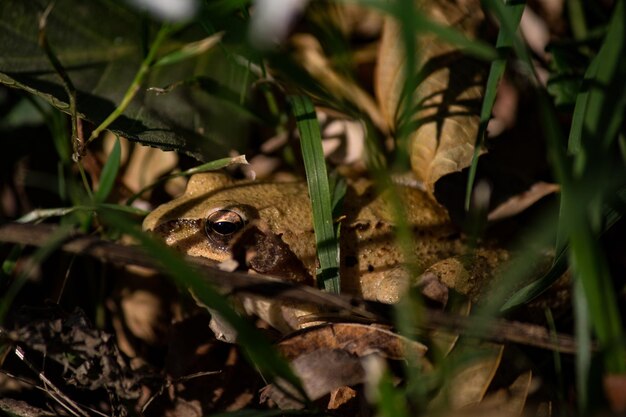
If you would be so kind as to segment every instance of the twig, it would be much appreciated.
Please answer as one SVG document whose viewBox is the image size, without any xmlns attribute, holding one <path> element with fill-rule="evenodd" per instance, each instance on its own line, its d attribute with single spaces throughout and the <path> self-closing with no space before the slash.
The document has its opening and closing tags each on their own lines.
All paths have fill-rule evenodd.
<svg viewBox="0 0 626 417">
<path fill-rule="evenodd" d="M 89 417 L 88 413 L 84 411 L 81 407 L 68 397 L 41 372 L 26 358 L 24 350 L 17 345 L 14 349 L 15 355 L 35 373 L 43 384 L 44 391 L 72 415 L 77 416 Z"/>
<path fill-rule="evenodd" d="M 200 269 L 208 281 L 226 293 L 301 303 L 313 304 L 332 311 L 339 311 L 347 320 L 351 314 L 361 321 L 392 323 L 392 305 L 369 301 L 354 297 L 325 293 L 314 288 L 300 285 L 257 274 L 249 274 L 242 272 L 229 272 L 218 269 L 215 263 L 203 258 L 187 257 L 189 262 Z M 568 335 L 551 332 L 543 326 L 495 318 L 461 316 L 438 310 L 425 308 L 419 324 L 426 329 L 443 329 L 469 336 L 481 338 L 501 343 L 510 342 L 571 354 L 576 353 L 576 340 Z M 122 245 L 102 240 L 93 236 L 88 236 L 76 232 L 61 246 L 61 250 L 70 253 L 93 257 L 105 262 L 126 265 L 136 265 L 158 270 L 158 262 L 144 253 L 140 247 Z M 0 242 L 37 246 L 43 246 L 58 227 L 51 225 L 38 225 L 10 223 L 0 226 Z"/>
</svg>

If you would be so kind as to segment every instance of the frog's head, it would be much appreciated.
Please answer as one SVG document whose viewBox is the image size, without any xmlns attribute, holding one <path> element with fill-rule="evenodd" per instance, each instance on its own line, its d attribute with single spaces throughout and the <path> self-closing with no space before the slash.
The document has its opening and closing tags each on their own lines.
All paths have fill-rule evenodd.
<svg viewBox="0 0 626 417">
<path fill-rule="evenodd" d="M 310 204 L 305 185 L 301 183 L 269 183 L 246 181 L 236 181 L 221 173 L 203 173 L 192 176 L 183 195 L 157 208 L 144 219 L 143 228 L 157 235 L 168 245 L 185 254 L 207 258 L 219 262 L 232 258 L 246 263 L 258 272 L 284 276 L 299 281 L 307 281 L 315 270 L 315 243 L 312 225 Z M 304 277 L 296 276 L 305 273 Z"/>
</svg>

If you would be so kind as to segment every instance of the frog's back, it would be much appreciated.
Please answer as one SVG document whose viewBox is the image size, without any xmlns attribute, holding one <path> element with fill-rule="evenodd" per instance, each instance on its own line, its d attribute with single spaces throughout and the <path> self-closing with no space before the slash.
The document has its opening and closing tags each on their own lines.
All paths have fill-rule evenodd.
<svg viewBox="0 0 626 417">
<path fill-rule="evenodd" d="M 222 174 L 208 173 L 192 176 L 184 195 L 155 209 L 144 221 L 144 229 L 154 231 L 162 236 L 167 243 L 188 254 L 222 261 L 230 256 L 228 244 L 216 245 L 207 236 L 205 227 L 209 215 L 217 210 L 235 212 L 247 223 L 256 222 L 283 242 L 301 262 L 310 275 L 314 277 L 317 267 L 315 241 L 312 223 L 311 205 L 305 182 L 282 183 L 253 181 L 235 181 Z M 395 242 L 396 218 L 388 193 L 378 194 L 371 182 L 363 180 L 350 183 L 344 202 L 340 236 L 340 265 L 343 291 L 363 295 L 367 298 L 387 300 L 383 293 L 388 292 L 389 282 L 396 286 L 404 285 L 407 275 L 402 265 L 406 260 Z M 425 267 L 458 251 L 458 243 L 446 212 L 423 191 L 400 185 L 396 190 L 406 217 L 406 223 L 416 237 L 414 248 L 410 251 L 416 255 L 410 262 Z M 390 290 L 397 295 L 398 290 Z"/>
</svg>

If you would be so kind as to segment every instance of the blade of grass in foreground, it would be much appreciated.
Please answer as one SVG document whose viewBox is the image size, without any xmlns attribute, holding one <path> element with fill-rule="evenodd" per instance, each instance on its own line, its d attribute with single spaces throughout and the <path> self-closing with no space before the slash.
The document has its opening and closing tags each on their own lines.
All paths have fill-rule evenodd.
<svg viewBox="0 0 626 417">
<path fill-rule="evenodd" d="M 626 52 L 625 26 L 626 6 L 623 0 L 616 3 L 606 36 L 598 54 L 590 66 L 585 77 L 586 87 L 578 97 L 570 134 L 569 150 L 576 152 L 576 160 L 571 177 L 571 187 L 563 187 L 562 211 L 563 215 L 562 231 L 569 239 L 571 256 L 576 278 L 581 280 L 584 296 L 580 298 L 587 303 L 592 324 L 603 350 L 606 373 L 626 373 L 626 360 L 623 328 L 607 262 L 595 240 L 601 231 L 601 222 L 598 217 L 608 190 L 597 184 L 610 184 L 614 175 L 609 170 L 613 144 L 624 121 L 624 110 L 626 106 L 626 64 L 623 57 Z"/>
<path fill-rule="evenodd" d="M 121 147 L 119 138 L 117 138 L 113 148 L 104 166 L 101 174 L 99 187 L 94 196 L 94 201 L 96 204 L 104 202 L 112 190 L 120 167 L 121 157 Z"/>
<path fill-rule="evenodd" d="M 567 266 L 567 254 L 569 247 L 564 244 L 557 247 L 557 254 L 549 271 L 545 273 L 542 277 L 525 286 L 514 293 L 501 308 L 501 312 L 508 310 L 514 309 L 529 302 L 544 292 L 565 273 Z M 603 233 L 609 230 L 623 217 L 621 212 L 611 205 L 618 205 L 626 207 L 626 186 L 616 192 L 613 204 L 608 204 L 603 213 L 604 224 Z"/>
<path fill-rule="evenodd" d="M 563 136 L 554 109 L 544 91 L 538 91 L 537 98 L 548 147 L 548 156 L 555 176 L 562 187 L 562 214 L 560 231 L 570 244 L 569 254 L 576 277 L 582 281 L 592 323 L 602 347 L 606 373 L 620 373 L 626 371 L 626 357 L 623 345 L 623 332 L 606 260 L 596 242 L 595 224 L 590 216 L 590 211 L 597 212 L 601 207 L 592 207 L 601 200 L 602 189 L 596 186 L 609 178 L 597 181 L 597 173 L 589 171 L 587 173 L 596 175 L 596 185 L 593 189 L 578 181 L 574 183 L 574 175 L 565 154 Z M 623 118 L 623 112 L 606 105 L 610 103 L 623 110 L 624 97 L 619 97 L 622 91 L 625 67 L 622 57 L 625 45 L 624 34 L 624 17 L 626 10 L 622 1 L 617 1 L 612 20 L 598 58 L 602 57 L 607 63 L 601 77 L 591 80 L 590 84 L 604 87 L 596 90 L 594 105 L 587 104 L 587 110 L 575 112 L 576 117 L 585 117 L 585 123 L 573 119 L 572 126 L 583 126 L 585 135 L 590 135 L 589 146 L 601 147 L 614 139 L 605 134 L 620 125 L 613 118 Z M 512 35 L 515 31 L 510 18 L 504 11 L 504 5 L 498 0 L 485 0 L 490 8 L 499 19 L 503 29 Z M 514 50 L 523 64 L 532 71 L 533 66 L 527 49 L 519 41 L 513 43 Z M 605 159 L 610 160 L 609 155 L 602 155 L 603 149 L 588 149 L 598 164 Z"/>
<path fill-rule="evenodd" d="M 192 268 L 177 254 L 163 244 L 153 239 L 148 235 L 140 231 L 136 226 L 117 214 L 110 211 L 103 210 L 99 213 L 102 220 L 111 226 L 136 239 L 145 250 L 149 254 L 162 265 L 164 269 L 179 287 L 193 290 L 194 295 L 203 303 L 216 310 L 237 332 L 238 344 L 242 347 L 253 364 L 266 376 L 281 378 L 299 391 L 303 398 L 306 398 L 299 380 L 294 374 L 285 360 L 281 358 L 271 345 L 249 322 L 234 311 L 229 304 L 226 297 L 216 291 Z"/>
<path fill-rule="evenodd" d="M 583 94 L 577 98 L 576 109 L 583 106 L 584 110 L 576 115 L 584 119 L 582 123 L 571 122 L 578 128 L 570 133 L 570 149 L 588 152 L 579 152 L 576 156 L 586 159 L 588 163 L 601 162 L 594 159 L 589 159 L 589 154 L 597 148 L 605 150 L 616 140 L 619 130 L 623 125 L 624 113 L 626 106 L 626 62 L 623 58 L 626 54 L 626 6 L 623 0 L 617 2 L 609 26 L 605 39 L 597 55 L 585 75 Z M 582 139 L 587 140 L 588 149 L 580 149 Z M 577 162 L 576 168 L 581 170 L 585 167 L 582 162 Z M 583 135 L 589 136 L 583 139 Z M 579 170 L 576 174 L 582 174 Z"/>
<path fill-rule="evenodd" d="M 481 109 L 479 128 L 474 148 L 474 153 L 471 164 L 467 182 L 465 202 L 465 210 L 469 212 L 472 192 L 478 163 L 478 159 L 488 124 L 496 97 L 499 82 L 503 76 L 506 65 L 507 55 L 503 54 L 493 61 L 490 68 Z M 521 19 L 525 6 L 525 2 L 510 2 L 505 5 L 506 10 L 510 16 L 511 23 L 517 28 Z M 507 31 L 501 30 L 500 29 L 496 43 L 496 49 L 502 53 L 507 51 L 513 47 L 514 40 Z"/>
<path fill-rule="evenodd" d="M 320 269 L 317 275 L 318 286 L 322 287 L 328 291 L 336 294 L 340 293 L 339 266 L 339 250 L 333 224 L 330 187 L 321 142 L 321 135 L 314 107 L 310 99 L 305 96 L 290 96 L 289 101 L 300 134 L 302 151 L 305 167 L 310 198 L 312 205 L 314 227 L 320 264 Z"/>
</svg>

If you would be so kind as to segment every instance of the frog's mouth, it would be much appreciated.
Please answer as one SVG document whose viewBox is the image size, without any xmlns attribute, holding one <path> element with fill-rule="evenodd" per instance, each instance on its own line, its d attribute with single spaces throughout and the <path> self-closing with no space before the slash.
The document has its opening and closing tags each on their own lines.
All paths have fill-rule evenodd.
<svg viewBox="0 0 626 417">
<path fill-rule="evenodd" d="M 258 273 L 270 275 L 290 281 L 309 285 L 313 285 L 314 281 L 304 264 L 291 249 L 288 244 L 283 241 L 281 236 L 274 233 L 262 221 L 256 221 L 244 228 L 233 240 L 230 246 L 232 257 L 241 265 L 245 265 Z"/>
</svg>

